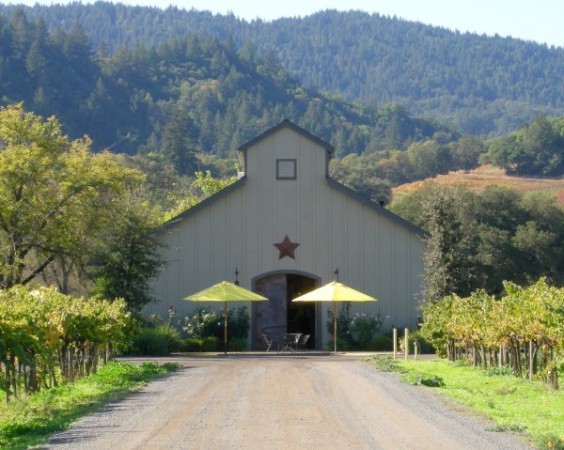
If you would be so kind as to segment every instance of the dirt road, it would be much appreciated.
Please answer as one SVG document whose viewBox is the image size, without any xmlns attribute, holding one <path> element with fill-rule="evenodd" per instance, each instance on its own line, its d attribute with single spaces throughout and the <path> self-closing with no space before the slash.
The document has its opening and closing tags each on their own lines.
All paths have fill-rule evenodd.
<svg viewBox="0 0 564 450">
<path fill-rule="evenodd" d="M 430 390 L 402 384 L 394 374 L 380 373 L 367 364 L 346 356 L 326 356 L 314 357 L 283 357 L 279 356 L 255 358 L 231 356 L 226 357 L 182 359 L 184 368 L 172 376 L 155 381 L 139 392 L 75 423 L 70 429 L 51 438 L 45 449 L 231 449 L 309 449 L 395 449 L 473 449 L 529 449 L 512 435 L 487 430 L 493 425 L 441 399 Z"/>
</svg>

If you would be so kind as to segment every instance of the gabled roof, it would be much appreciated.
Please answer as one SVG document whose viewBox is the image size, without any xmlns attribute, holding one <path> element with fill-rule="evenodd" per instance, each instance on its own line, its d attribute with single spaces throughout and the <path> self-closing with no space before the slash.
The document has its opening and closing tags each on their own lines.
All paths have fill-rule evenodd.
<svg viewBox="0 0 564 450">
<path fill-rule="evenodd" d="M 424 238 L 425 238 L 429 235 L 424 230 L 396 214 L 388 210 L 379 204 L 351 189 L 335 180 L 330 177 L 327 177 L 327 183 L 330 187 L 335 189 L 352 198 L 380 214 L 381 214 L 389 219 L 393 222 Z"/>
<path fill-rule="evenodd" d="M 423 238 L 427 237 L 427 233 L 423 230 L 412 223 L 393 213 L 377 203 L 349 188 L 333 179 L 327 174 L 326 179 L 327 183 L 331 188 L 335 189 L 357 201 L 389 219 L 393 222 L 407 229 Z M 199 212 L 201 210 L 234 191 L 238 189 L 245 184 L 247 177 L 245 176 L 199 203 L 176 216 L 157 228 L 157 232 L 167 229 Z M 261 141 L 267 138 L 282 129 L 289 128 L 308 139 L 316 143 L 326 150 L 329 159 L 333 155 L 334 147 L 326 142 L 306 131 L 288 120 L 287 119 L 275 126 L 239 147 L 238 150 L 246 154 L 246 150 Z"/>
<path fill-rule="evenodd" d="M 244 152 L 254 145 L 279 131 L 284 128 L 289 128 L 306 138 L 316 143 L 322 147 L 332 156 L 334 152 L 334 147 L 330 144 L 315 136 L 305 130 L 287 119 L 285 120 L 249 141 L 238 148 L 239 151 Z"/>
<path fill-rule="evenodd" d="M 227 186 L 199 203 L 177 215 L 160 226 L 155 230 L 158 231 L 165 230 L 186 219 L 220 199 L 241 187 L 247 181 L 245 176 L 235 182 Z"/>
</svg>

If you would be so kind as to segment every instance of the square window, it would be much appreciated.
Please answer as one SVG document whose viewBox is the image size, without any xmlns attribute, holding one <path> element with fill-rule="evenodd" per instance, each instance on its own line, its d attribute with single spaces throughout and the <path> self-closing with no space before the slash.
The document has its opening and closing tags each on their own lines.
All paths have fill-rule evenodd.
<svg viewBox="0 0 564 450">
<path fill-rule="evenodd" d="M 276 159 L 276 178 L 279 180 L 295 180 L 297 177 L 297 163 L 296 159 Z"/>
</svg>

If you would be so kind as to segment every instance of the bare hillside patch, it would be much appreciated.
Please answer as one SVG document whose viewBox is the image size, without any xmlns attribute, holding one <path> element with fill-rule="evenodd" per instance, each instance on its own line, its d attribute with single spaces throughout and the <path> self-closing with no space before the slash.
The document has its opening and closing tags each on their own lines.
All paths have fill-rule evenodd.
<svg viewBox="0 0 564 450">
<path fill-rule="evenodd" d="M 469 171 L 462 170 L 450 172 L 449 173 L 424 180 L 405 184 L 394 188 L 392 193 L 396 199 L 404 194 L 410 193 L 420 188 L 427 181 L 432 181 L 439 184 L 447 186 L 465 186 L 472 191 L 477 192 L 483 191 L 486 187 L 495 185 L 514 189 L 524 193 L 545 192 L 555 196 L 558 200 L 560 204 L 564 206 L 564 179 L 552 179 L 510 176 L 506 175 L 504 170 L 495 167 L 490 165 L 483 165 L 476 169 Z"/>
</svg>

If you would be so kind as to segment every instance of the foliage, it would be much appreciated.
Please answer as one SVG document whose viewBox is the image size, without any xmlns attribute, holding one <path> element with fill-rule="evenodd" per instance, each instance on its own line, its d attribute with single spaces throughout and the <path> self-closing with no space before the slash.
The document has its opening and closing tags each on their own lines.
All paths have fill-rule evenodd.
<svg viewBox="0 0 564 450">
<path fill-rule="evenodd" d="M 169 325 L 159 325 L 155 327 L 144 327 L 137 331 L 132 338 L 132 342 L 127 352 L 136 355 L 165 356 L 172 352 L 183 350 L 183 345 L 177 330 L 173 327 Z"/>
<path fill-rule="evenodd" d="M 350 309 L 351 305 L 350 302 L 341 302 L 340 307 L 337 313 L 337 331 L 336 335 L 338 340 L 338 344 L 344 344 L 339 346 L 339 348 L 348 349 L 352 341 L 350 326 L 352 318 L 351 319 Z M 332 310 L 328 310 L 327 313 L 326 330 L 332 338 L 334 334 L 334 315 Z"/>
<path fill-rule="evenodd" d="M 140 181 L 140 174 L 125 168 L 116 156 L 108 153 L 90 154 L 90 141 L 86 138 L 70 142 L 62 133 L 58 121 L 52 117 L 46 120 L 23 110 L 22 105 L 0 107 L 0 268 L 0 285 L 7 287 L 27 283 L 44 272 L 47 266 L 57 264 L 68 271 L 73 267 L 80 272 L 92 254 L 90 250 L 104 229 L 111 225 L 107 212 L 111 211 L 111 203 L 122 187 Z"/>
<path fill-rule="evenodd" d="M 473 259 L 475 243 L 467 227 L 464 227 L 456 206 L 465 200 L 455 191 L 451 191 L 436 185 L 427 201 L 423 205 L 423 211 L 426 227 L 429 234 L 425 256 L 424 281 L 424 298 L 428 300 L 435 300 L 451 293 L 458 293 L 463 295 L 470 292 L 473 282 Z"/>
<path fill-rule="evenodd" d="M 416 380 L 417 376 L 441 379 L 444 385 L 436 387 L 441 393 L 467 406 L 493 420 L 496 424 L 490 431 L 519 431 L 527 434 L 535 448 L 558 449 L 564 444 L 564 392 L 548 390 L 540 383 L 530 382 L 504 374 L 493 375 L 466 365 L 455 364 L 441 359 L 427 360 L 398 360 L 394 362 L 402 376 Z"/>
<path fill-rule="evenodd" d="M 393 351 L 393 339 L 389 336 L 385 335 L 381 335 L 375 337 L 371 340 L 367 349 L 373 351 Z"/>
<path fill-rule="evenodd" d="M 419 354 L 431 354 L 435 353 L 435 349 L 431 342 L 428 341 L 422 334 L 419 330 L 409 332 L 409 338 L 411 347 L 412 349 L 414 345 L 414 341 L 417 341 L 418 349 Z"/>
<path fill-rule="evenodd" d="M 197 352 L 201 351 L 202 347 L 202 341 L 201 339 L 193 338 L 187 338 L 184 344 L 184 351 L 189 352 Z"/>
<path fill-rule="evenodd" d="M 203 339 L 209 337 L 216 337 L 223 343 L 224 329 L 224 317 L 222 311 L 214 311 L 206 308 L 202 308 L 197 310 L 191 315 L 185 317 L 182 322 L 182 328 L 189 338 L 198 339 Z M 248 331 L 250 327 L 250 318 L 246 306 L 241 306 L 236 309 L 235 313 L 233 309 L 228 309 L 228 342 L 235 340 L 242 339 L 246 340 L 248 336 Z"/>
<path fill-rule="evenodd" d="M 213 336 L 210 336 L 199 339 L 200 338 L 189 338 L 185 340 L 183 346 L 182 351 L 189 352 L 214 352 L 220 350 L 220 341 L 217 337 Z M 246 349 L 247 343 L 246 339 L 235 338 L 231 341 L 229 345 L 230 350 L 240 350 Z M 241 346 L 240 341 L 244 341 L 244 348 L 240 348 Z"/>
<path fill-rule="evenodd" d="M 232 351 L 244 351 L 248 350 L 248 340 L 245 338 L 233 338 L 229 343 L 229 350 Z"/>
<path fill-rule="evenodd" d="M 161 244 L 157 236 L 154 232 L 160 218 L 154 210 L 142 191 L 138 190 L 134 191 L 130 190 L 124 192 L 112 202 L 112 209 L 108 212 L 112 226 L 102 231 L 102 238 L 95 256 L 96 266 L 93 270 L 93 275 L 96 279 L 96 293 L 108 299 L 123 298 L 132 312 L 139 313 L 143 306 L 151 300 L 148 290 L 148 285 L 163 265 L 159 252 Z"/>
<path fill-rule="evenodd" d="M 250 318 L 247 306 L 241 306 L 236 310 L 236 314 L 232 314 L 231 310 L 229 311 L 228 322 L 228 328 L 229 336 L 233 339 L 247 339 L 248 333 L 250 326 Z"/>
<path fill-rule="evenodd" d="M 121 157 L 105 152 L 97 154 L 90 153 L 90 140 L 85 138 L 70 142 L 63 134 L 58 121 L 53 117 L 45 119 L 25 111 L 21 104 L 0 108 L 0 207 L 0 285 L 7 287 L 27 283 L 41 276 L 43 283 L 56 284 L 63 293 L 78 288 L 73 284 L 77 279 L 84 287 L 94 278 L 98 278 L 97 293 L 108 299 L 124 298 L 132 311 L 136 311 L 150 300 L 146 292 L 148 280 L 153 277 L 161 263 L 157 255 L 158 243 L 151 230 L 157 225 L 158 216 L 150 213 L 151 207 L 140 188 L 143 178 L 141 173 L 127 167 Z"/>
<path fill-rule="evenodd" d="M 20 9 L 17 20 L 23 39 L 21 54 L 7 51 L 4 62 L 11 72 L 23 71 L 21 78 L 27 80 L 29 89 L 14 89 L 5 97 L 10 101 L 22 100 L 36 111 L 43 112 L 47 106 L 59 116 L 72 136 L 90 135 L 97 148 L 109 148 L 117 152 L 153 156 L 158 155 L 180 174 L 189 176 L 201 166 L 195 155 L 212 152 L 216 155 L 234 157 L 234 148 L 286 117 L 336 145 L 337 155 L 361 152 L 369 153 L 395 149 L 405 149 L 415 141 L 425 140 L 425 167 L 421 168 L 421 158 L 414 159 L 419 174 L 438 169 L 430 154 L 436 151 L 447 158 L 437 157 L 436 161 L 464 164 L 449 155 L 455 150 L 444 145 L 457 139 L 457 134 L 429 120 L 411 117 L 405 107 L 393 101 L 379 108 L 366 107 L 305 89 L 287 74 L 270 50 L 264 56 L 246 47 L 236 49 L 233 41 L 207 37 L 209 33 L 186 37 L 171 36 L 153 47 L 132 46 L 129 52 L 122 48 L 111 55 L 102 47 L 96 56 L 85 50 L 80 57 L 66 61 L 67 55 L 58 47 L 89 45 L 84 40 L 84 32 L 77 28 L 65 32 L 58 30 L 53 40 L 47 31 L 40 37 Z M 91 69 L 90 77 L 83 77 L 79 97 L 71 99 L 81 115 L 72 115 L 58 102 L 73 95 L 56 81 L 53 67 L 73 65 L 86 59 Z M 35 55 L 38 51 L 44 67 L 42 78 L 19 61 L 28 53 Z M 386 190 L 386 180 L 398 182 L 378 173 L 376 190 Z M 68 71 L 73 83 L 79 71 Z M 358 184 L 359 179 L 348 181 L 347 185 Z M 7 25 L 6 34 L 11 35 L 13 28 Z M 32 52 L 33 40 L 40 41 Z"/>
<path fill-rule="evenodd" d="M 342 302 L 337 317 L 337 330 L 338 348 L 343 350 L 354 349 L 368 349 L 380 329 L 381 323 L 381 318 L 378 314 L 374 315 L 368 315 L 364 313 L 356 313 L 351 316 L 350 309 L 350 302 Z M 333 320 L 333 311 L 328 310 L 327 315 L 326 328 L 331 337 L 333 336 L 334 321 Z M 333 348 L 332 340 L 328 348 Z"/>
<path fill-rule="evenodd" d="M 380 315 L 368 315 L 364 313 L 357 313 L 353 315 L 350 325 L 350 330 L 353 341 L 357 344 L 360 349 L 367 349 L 380 329 L 382 323 Z"/>
<path fill-rule="evenodd" d="M 514 375 L 514 372 L 512 367 L 506 366 L 492 366 L 484 372 L 484 375 L 487 376 L 510 375 Z"/>
<path fill-rule="evenodd" d="M 4 103 L 23 101 L 37 113 L 55 113 L 73 138 L 88 134 L 93 140 L 94 148 L 140 156 L 159 163 L 151 169 L 165 168 L 183 177 L 191 177 L 195 171 L 204 171 L 200 154 L 236 158 L 235 148 L 286 117 L 335 146 L 337 157 L 350 155 L 369 156 L 362 165 L 353 160 L 333 166 L 334 178 L 374 200 L 388 202 L 389 186 L 453 170 L 474 168 L 485 149 L 482 141 L 427 119 L 430 109 L 446 123 L 458 122 L 459 128 L 479 136 L 501 127 L 495 134 L 510 131 L 533 119 L 540 103 L 550 112 L 562 113 L 563 105 L 550 82 L 543 91 L 529 85 L 546 84 L 548 75 L 561 73 L 562 57 L 558 51 L 545 51 L 532 45 L 525 50 L 522 42 L 498 42 L 499 50 L 506 53 L 513 66 L 521 68 L 519 58 L 528 60 L 533 53 L 550 63 L 544 65 L 544 74 L 528 73 L 526 82 L 522 70 L 502 84 L 499 80 L 507 75 L 491 76 L 491 65 L 480 69 L 474 64 L 463 71 L 464 77 L 451 73 L 445 78 L 426 75 L 416 79 L 425 86 L 411 92 L 413 77 L 407 82 L 398 82 L 401 75 L 410 73 L 385 62 L 382 53 L 412 51 L 393 29 L 414 27 L 408 35 L 428 33 L 424 27 L 362 14 L 324 12 L 305 19 L 250 26 L 231 17 L 204 19 L 197 11 L 145 11 L 104 4 L 67 6 L 55 13 L 48 8 L 3 8 L 14 13 L 0 24 L 5 40 L 15 44 L 0 47 L 1 65 L 0 99 Z M 345 88 L 347 100 L 303 87 L 284 67 L 299 71 L 307 79 L 315 73 L 315 87 L 323 79 L 344 76 L 342 70 L 316 70 L 311 68 L 344 56 L 361 55 L 362 62 L 346 67 L 362 74 L 372 64 L 381 72 L 377 84 L 387 91 L 376 96 L 377 102 L 366 101 L 375 93 L 375 85 L 364 86 L 356 72 L 354 89 Z M 282 46 L 266 29 L 310 27 L 319 21 L 345 21 L 353 28 L 362 22 L 364 31 L 379 23 L 378 33 L 349 42 L 326 36 L 310 44 L 321 52 L 331 49 L 326 59 L 302 55 L 303 39 L 293 44 L 298 48 L 290 51 L 286 31 Z M 559 160 L 559 120 L 550 134 L 538 118 L 529 127 L 524 143 L 538 173 L 557 174 L 561 170 Z M 428 53 L 428 45 L 414 58 L 390 57 L 390 61 L 411 61 L 419 68 L 423 57 L 446 72 L 462 70 L 470 59 L 459 59 L 464 50 L 491 59 L 482 53 L 491 47 L 480 42 L 493 38 L 475 37 L 469 47 L 451 54 L 461 67 L 435 60 L 437 52 Z M 111 33 L 99 42 L 100 22 L 106 23 L 105 31 L 117 25 L 107 22 L 107 10 L 124 18 L 116 35 L 135 43 L 128 47 L 118 44 Z M 450 54 L 450 45 L 469 38 L 445 34 L 432 42 Z M 382 30 L 388 30 L 397 44 L 373 53 L 380 42 Z M 333 92 L 350 83 L 350 72 L 345 79 L 329 82 L 320 92 Z M 74 18 L 81 16 L 81 27 L 57 29 L 77 22 L 63 18 L 71 9 Z M 160 30 L 148 37 L 146 30 L 157 16 Z M 472 92 L 474 85 L 484 86 L 484 79 L 490 79 L 486 91 Z M 507 85 L 519 85 L 522 93 L 516 102 L 514 89 L 507 89 Z M 393 82 L 383 83 L 381 77 L 393 70 Z M 162 21 L 172 22 L 166 34 L 162 32 Z M 336 55 L 334 47 L 355 49 Z M 516 62 L 512 45 L 521 49 Z M 132 38 L 130 27 L 144 39 Z M 89 41 L 100 45 L 95 55 Z M 259 42 L 249 43 L 250 36 L 260 36 Z M 365 75 L 368 80 L 375 72 L 369 70 Z M 366 42 L 376 38 L 377 42 L 366 46 Z M 60 68 L 65 67 L 63 84 Z M 477 75 L 478 82 L 467 81 Z M 365 60 L 370 53 L 375 61 Z M 532 96 L 540 99 L 530 104 Z"/>
<path fill-rule="evenodd" d="M 230 185 L 235 181 L 235 177 L 231 177 L 217 178 L 212 175 L 210 169 L 205 172 L 199 171 L 195 173 L 193 178 L 184 189 L 179 189 L 169 192 L 167 198 L 167 202 L 172 206 L 164 214 L 160 220 L 169 220 L 188 209 L 194 206 L 200 202 Z"/>
<path fill-rule="evenodd" d="M 209 336 L 216 336 L 219 330 L 221 330 L 223 326 L 223 314 L 219 311 L 215 311 L 203 308 L 197 310 L 191 315 L 184 317 L 182 328 L 189 338 L 200 339 Z"/>
<path fill-rule="evenodd" d="M 10 289 L 0 291 L 0 389 L 4 392 L 6 401 L 20 396 L 20 389 L 27 393 L 57 386 L 62 381 L 67 382 L 97 371 L 99 361 L 106 362 L 111 355 L 112 349 L 123 345 L 130 326 L 130 319 L 124 300 L 116 300 L 112 303 L 96 297 L 88 298 L 75 298 L 58 292 L 52 288 L 29 289 L 23 286 L 17 286 Z"/>
<path fill-rule="evenodd" d="M 341 351 L 345 351 L 352 350 L 352 343 L 350 339 L 338 337 L 337 340 L 337 348 Z M 331 338 L 327 340 L 326 348 L 329 350 L 333 350 L 335 348 L 334 345 L 335 340 Z"/>
<path fill-rule="evenodd" d="M 389 356 L 370 356 L 363 359 L 368 362 L 369 362 L 381 371 L 388 372 L 395 372 L 400 370 L 396 360 Z"/>
<path fill-rule="evenodd" d="M 491 294 L 500 294 L 503 290 L 503 281 L 508 280 L 521 284 L 529 284 L 544 276 L 557 286 L 564 286 L 564 260 L 561 256 L 564 252 L 564 210 L 556 204 L 556 200 L 542 195 L 524 195 L 512 189 L 491 186 L 480 192 L 474 193 L 460 187 L 452 189 L 445 186 L 440 188 L 428 181 L 420 190 L 404 195 L 400 201 L 392 205 L 395 212 L 412 221 L 430 233 L 431 246 L 427 255 L 428 285 L 437 291 L 437 297 L 454 293 L 464 296 L 478 289 L 484 289 Z M 448 276 L 443 276 L 442 272 L 433 272 L 434 264 L 442 263 L 444 268 L 457 262 L 456 270 L 449 271 Z M 443 210 L 444 216 L 438 215 Z"/>
<path fill-rule="evenodd" d="M 215 351 L 219 349 L 219 344 L 220 340 L 218 337 L 214 336 L 207 336 L 209 337 L 204 337 L 201 341 L 201 351 L 204 352 L 210 352 Z M 220 341 L 223 343 L 223 340 Z"/>
<path fill-rule="evenodd" d="M 433 139 L 423 138 L 418 141 L 400 145 L 399 149 L 386 149 L 374 151 L 367 147 L 362 154 L 352 153 L 330 162 L 330 173 L 332 177 L 354 190 L 376 202 L 389 203 L 391 196 L 390 187 L 415 180 L 419 180 L 461 169 L 468 170 L 477 167 L 479 158 L 485 151 L 483 143 L 479 139 L 466 136 L 461 137 L 444 132 L 434 132 Z"/>
<path fill-rule="evenodd" d="M 28 448 L 41 442 L 50 434 L 66 429 L 70 423 L 86 413 L 95 409 L 106 403 L 123 397 L 132 390 L 155 378 L 175 371 L 178 367 L 172 364 L 158 365 L 154 363 L 144 363 L 140 365 L 133 365 L 120 362 L 110 362 L 96 373 L 81 379 L 74 384 L 61 386 L 47 391 L 43 391 L 32 394 L 24 401 L 0 405 L 0 448 L 21 449 Z"/>
<path fill-rule="evenodd" d="M 510 173 L 532 176 L 556 177 L 564 175 L 564 117 L 552 120 L 543 115 L 538 115 L 531 123 L 516 131 L 506 136 L 495 139 L 489 143 L 487 156 L 490 161 L 497 166 L 505 169 Z"/>
<path fill-rule="evenodd" d="M 485 369 L 497 366 L 508 366 L 516 376 L 522 376 L 525 372 L 529 378 L 538 377 L 554 388 L 558 389 L 558 367 L 564 360 L 564 289 L 549 286 L 544 278 L 525 288 L 509 282 L 504 283 L 505 294 L 499 301 L 482 290 L 476 291 L 468 297 L 460 298 L 454 294 L 437 301 L 427 303 L 422 307 L 423 319 L 421 326 L 421 334 L 433 344 L 439 353 L 448 355 L 449 360 L 468 359 L 475 365 L 480 365 Z"/>
<path fill-rule="evenodd" d="M 390 181 L 378 178 L 377 167 L 374 155 L 370 155 L 365 157 L 355 154 L 350 154 L 339 160 L 335 160 L 331 161 L 330 168 L 331 177 L 353 190 L 375 202 L 379 202 L 388 203 L 391 197 Z"/>
<path fill-rule="evenodd" d="M 127 88 L 135 84 L 139 86 L 130 106 L 141 112 L 152 106 L 146 94 L 156 103 L 160 93 L 169 90 L 168 80 L 159 77 L 166 74 L 166 62 L 153 75 L 164 83 L 152 90 L 151 78 L 145 74 L 144 50 L 138 43 L 143 42 L 152 49 L 162 48 L 169 39 L 191 35 L 212 36 L 217 40 L 230 36 L 231 48 L 242 56 L 234 65 L 229 52 L 207 54 L 209 42 L 192 44 L 191 50 L 199 58 L 185 63 L 212 62 L 218 67 L 226 66 L 222 75 L 230 83 L 244 81 L 252 84 L 256 76 L 250 79 L 239 71 L 242 66 L 256 64 L 256 74 L 271 77 L 268 85 L 253 84 L 273 94 L 272 108 L 283 103 L 285 94 L 272 88 L 287 80 L 296 79 L 306 88 L 296 86 L 296 93 L 307 95 L 311 86 L 348 100 L 379 105 L 398 101 L 417 114 L 453 124 L 464 132 L 479 135 L 506 133 L 533 119 L 539 107 L 549 113 L 561 114 L 564 99 L 560 76 L 563 71 L 564 50 L 515 39 L 458 32 L 380 15 L 354 11 L 325 10 L 309 16 L 272 21 L 243 21 L 232 14 L 217 15 L 204 11 L 188 10 L 171 7 L 164 9 L 132 7 L 105 2 L 26 7 L 22 9 L 28 17 L 44 22 L 43 29 L 58 30 L 61 38 L 35 43 L 30 32 L 17 42 L 23 49 L 19 66 L 27 67 L 30 72 L 7 74 L 12 86 L 40 99 L 62 96 L 62 83 L 43 82 L 42 91 L 31 82 L 50 75 L 59 67 L 67 67 L 72 61 L 58 44 L 66 41 L 75 45 L 82 43 L 74 26 L 78 22 L 98 52 L 98 59 L 111 61 L 101 74 L 119 70 L 119 77 L 99 77 L 100 71 L 85 69 L 90 87 L 103 80 L 91 94 L 77 83 L 78 67 L 71 72 L 70 86 L 82 88 L 79 98 L 89 99 L 85 106 L 95 113 L 96 121 L 88 125 L 96 131 L 116 119 L 125 138 L 127 129 L 140 129 L 146 122 L 124 115 L 105 117 L 99 108 L 111 102 L 120 108 L 128 107 Z M 400 111 L 394 114 L 393 127 L 378 141 L 393 145 L 395 135 L 406 126 Z M 224 93 L 223 89 L 215 91 L 207 84 L 197 89 L 200 100 L 215 105 Z M 265 104 L 256 102 L 264 98 L 240 93 L 232 98 L 255 100 L 245 103 L 244 115 Z M 14 17 L 4 22 L 25 30 L 20 13 L 17 22 Z M 225 105 L 207 113 L 211 128 L 217 111 L 221 115 Z M 18 9 L 12 5 L 1 5 L 0 11 L 8 16 Z M 161 60 L 175 62 L 170 51 Z M 318 123 L 312 128 L 316 133 L 326 127 Z M 319 112 L 326 109 L 312 104 L 308 108 Z M 9 62 L 18 54 L 14 51 L 6 55 Z M 61 59 L 51 63 L 52 53 Z M 129 139 L 143 137 L 136 132 Z M 182 82 L 190 77 L 177 76 Z M 75 55 L 87 59 L 86 53 Z M 112 136 L 105 139 L 118 143 Z M 16 81 L 26 81 L 19 87 Z M 418 140 L 416 133 L 410 140 Z"/>
<path fill-rule="evenodd" d="M 25 101 L 28 106 L 41 113 L 47 110 L 58 115 L 71 136 L 90 135 L 98 149 L 109 148 L 119 153 L 157 155 L 165 160 L 180 174 L 189 176 L 199 168 L 196 153 L 213 153 L 222 157 L 235 157 L 235 148 L 287 117 L 328 140 L 335 136 L 339 142 L 339 153 L 348 153 L 352 149 L 364 147 L 369 136 L 356 126 L 356 122 L 368 124 L 371 116 L 366 110 L 303 88 L 276 63 L 276 55 L 239 54 L 231 39 L 212 37 L 207 33 L 196 36 L 187 33 L 169 38 L 151 47 L 141 47 L 138 43 L 129 50 L 123 47 L 112 55 L 103 49 L 96 55 L 89 49 L 85 51 L 84 33 L 78 26 L 67 33 L 61 30 L 39 35 L 20 8 L 11 21 L 17 22 L 19 35 L 23 36 L 20 52 L 14 52 L 10 46 L 2 49 L 3 70 L 16 77 L 20 74 L 19 85 L 7 78 L 5 84 L 0 83 L 0 97 L 4 102 Z M 30 53 L 42 60 L 42 73 L 23 62 Z M 73 57 L 65 52 L 66 47 L 81 45 L 81 57 Z M 10 39 L 15 31 L 8 21 L 1 29 Z M 57 67 L 66 67 L 64 85 Z M 76 83 L 81 85 L 75 91 L 66 88 Z M 87 76 L 80 76 L 85 67 L 91 68 Z M 81 114 L 69 114 L 71 110 Z"/>
<path fill-rule="evenodd" d="M 423 385 L 429 387 L 440 387 L 444 386 L 444 382 L 441 377 L 434 375 L 428 375 L 418 372 L 411 371 L 403 375 L 402 380 L 406 383 L 414 385 Z"/>
<path fill-rule="evenodd" d="M 415 345 L 417 345 L 417 350 L 418 354 L 431 354 L 436 353 L 436 351 L 432 344 L 422 334 L 420 330 L 410 330 L 408 334 L 408 339 L 407 344 L 410 352 L 415 352 Z M 402 334 L 398 339 L 398 347 L 401 351 L 405 351 L 405 336 Z M 390 342 L 393 344 L 393 338 Z M 390 350 L 392 349 L 390 346 Z"/>
</svg>

